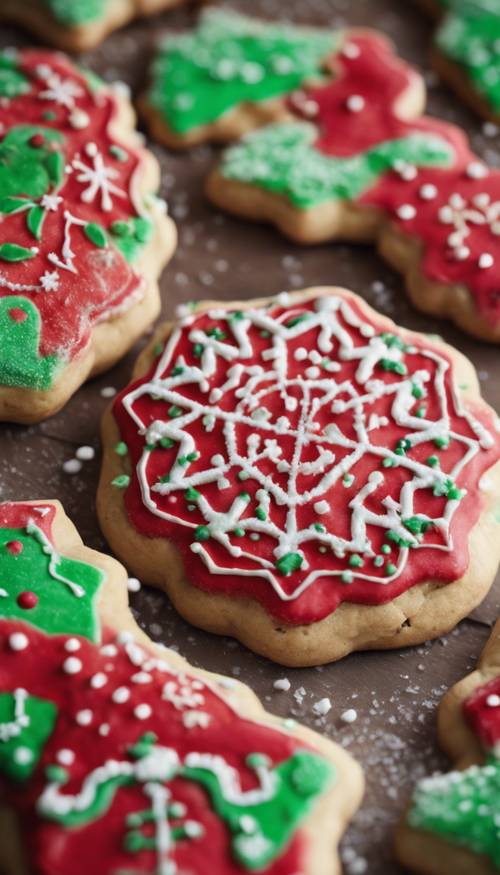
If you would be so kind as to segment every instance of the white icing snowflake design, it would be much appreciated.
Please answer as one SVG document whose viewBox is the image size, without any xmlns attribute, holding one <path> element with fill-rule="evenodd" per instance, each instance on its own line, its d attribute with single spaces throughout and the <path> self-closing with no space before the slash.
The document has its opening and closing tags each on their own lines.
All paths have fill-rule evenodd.
<svg viewBox="0 0 500 875">
<path fill-rule="evenodd" d="M 408 346 L 400 336 L 376 331 L 348 297 L 329 295 L 293 305 L 281 296 L 271 308 L 238 311 L 216 310 L 198 316 L 186 315 L 171 335 L 152 376 L 125 395 L 120 402 L 143 436 L 145 444 L 136 468 L 144 505 L 150 513 L 170 523 L 166 531 L 180 540 L 184 530 L 191 548 L 212 574 L 266 578 L 283 601 L 294 600 L 319 577 L 334 577 L 348 584 L 357 580 L 386 585 L 403 574 L 413 550 L 426 547 L 449 552 L 452 547 L 451 522 L 465 493 L 467 467 L 475 457 L 495 445 L 491 433 L 462 406 L 449 378 L 450 362 L 435 349 Z"/>
</svg>

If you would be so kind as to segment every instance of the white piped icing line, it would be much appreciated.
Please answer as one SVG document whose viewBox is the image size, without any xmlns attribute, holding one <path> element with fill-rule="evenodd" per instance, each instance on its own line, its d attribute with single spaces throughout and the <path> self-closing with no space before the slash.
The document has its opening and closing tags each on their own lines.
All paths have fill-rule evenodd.
<svg viewBox="0 0 500 875">
<path fill-rule="evenodd" d="M 477 454 L 493 446 L 493 435 L 463 407 L 455 388 L 449 393 L 450 361 L 435 349 L 408 346 L 396 335 L 377 334 L 373 325 L 359 317 L 347 298 L 330 295 L 316 298 L 312 311 L 301 303 L 276 316 L 272 309 L 214 310 L 207 315 L 219 325 L 207 334 L 196 315 L 185 315 L 170 336 L 151 378 L 125 395 L 121 402 L 146 443 L 136 469 L 144 505 L 152 515 L 193 531 L 191 549 L 213 574 L 263 577 L 283 601 L 295 600 L 320 577 L 340 577 L 346 584 L 356 579 L 384 585 L 398 578 L 405 569 L 412 549 L 453 550 L 451 524 L 463 491 L 452 490 L 439 517 L 415 509 L 423 490 L 444 497 Z M 400 430 L 402 444 L 414 448 L 422 444 L 457 442 L 458 453 L 451 469 L 444 471 L 391 447 L 383 429 L 392 426 Z M 380 570 L 382 563 L 371 542 L 370 529 L 391 532 L 399 546 L 397 560 Z M 349 501 L 350 534 L 335 532 L 336 487 L 350 488 L 355 479 L 357 491 Z M 160 440 L 177 449 L 174 462 L 161 479 L 150 483 L 150 461 Z M 205 486 L 225 484 L 236 470 L 244 491 L 216 503 L 202 492 Z M 310 569 L 303 547 L 316 544 L 320 553 L 353 558 L 347 571 L 332 569 L 327 557 Z M 223 436 L 223 450 L 216 443 L 205 464 L 201 465 L 195 430 L 211 433 L 217 430 Z M 292 555 L 304 576 L 296 589 L 285 588 L 279 563 Z M 174 414 L 152 421 L 145 419 L 138 402 L 145 397 L 153 398 Z M 181 511 L 182 495 L 192 491 L 194 505 L 203 519 L 202 537 L 196 537 L 201 527 Z M 385 469 L 398 466 L 407 476 L 396 497 L 388 491 Z M 198 349 L 197 364 L 190 364 L 175 350 L 185 335 Z M 313 376 L 303 351 L 315 342 L 321 367 Z M 361 479 L 354 466 L 369 456 L 379 468 Z M 404 524 L 412 518 L 438 537 L 424 539 Z M 322 519 L 313 525 L 301 526 L 302 512 L 309 507 Z M 251 542 L 264 538 L 273 541 L 273 551 L 251 551 Z M 417 353 L 429 366 L 412 371 L 404 362 Z M 257 481 L 257 510 L 245 489 L 245 480 Z M 432 401 L 433 412 L 428 419 L 425 408 L 415 411 L 416 398 Z M 284 437 L 294 439 L 294 452 L 285 458 L 280 443 Z M 352 415 L 350 435 L 341 431 L 339 416 Z M 393 381 L 378 378 L 380 362 L 396 375 Z M 461 418 L 465 434 L 451 429 L 451 417 Z M 271 409 L 277 395 L 281 401 L 279 417 Z M 347 379 L 342 372 L 355 365 L 355 377 Z M 238 567 L 238 559 L 246 560 L 246 567 Z M 258 337 L 260 353 L 254 350 Z"/>
</svg>

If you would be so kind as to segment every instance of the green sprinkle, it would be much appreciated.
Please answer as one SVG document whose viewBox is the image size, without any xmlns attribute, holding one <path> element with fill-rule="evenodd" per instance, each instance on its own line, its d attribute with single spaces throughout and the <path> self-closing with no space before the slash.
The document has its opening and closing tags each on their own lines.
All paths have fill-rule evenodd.
<svg viewBox="0 0 500 875">
<path fill-rule="evenodd" d="M 259 332 L 260 336 L 261 337 L 265 339 L 269 338 L 271 336 L 269 331 L 267 330 L 263 330 Z"/>
<path fill-rule="evenodd" d="M 59 784 L 63 784 L 67 782 L 69 777 L 68 771 L 63 767 L 59 765 L 53 764 L 49 764 L 45 769 L 45 775 L 48 781 Z"/>
<path fill-rule="evenodd" d="M 324 525 L 318 522 L 314 522 L 316 523 L 313 523 L 313 528 L 317 531 L 321 533 L 325 533 L 326 529 Z"/>
<path fill-rule="evenodd" d="M 128 156 L 124 149 L 115 144 L 111 144 L 109 147 L 109 152 L 112 157 L 121 162 L 127 161 Z"/>
<path fill-rule="evenodd" d="M 355 479 L 354 475 L 345 473 L 343 477 L 343 485 L 348 488 L 352 485 Z"/>
<path fill-rule="evenodd" d="M 157 343 L 154 347 L 153 350 L 153 354 L 156 356 L 160 356 L 163 350 L 163 346 L 161 343 Z"/>
<path fill-rule="evenodd" d="M 204 346 L 200 343 L 197 343 L 193 345 L 193 350 L 192 348 L 193 356 L 196 358 L 201 358 L 202 355 L 204 350 Z"/>
<path fill-rule="evenodd" d="M 397 465 L 396 461 L 390 458 L 384 458 L 382 462 L 383 467 L 388 468 L 394 467 Z"/>
<path fill-rule="evenodd" d="M 237 476 L 238 480 L 243 481 L 245 481 L 250 478 L 250 475 L 246 472 L 242 470 L 243 471 L 238 472 Z"/>
<path fill-rule="evenodd" d="M 184 494 L 186 501 L 193 502 L 197 502 L 200 497 L 200 492 L 193 487 L 188 487 Z"/>
<path fill-rule="evenodd" d="M 171 405 L 168 411 L 168 415 L 170 418 L 174 418 L 180 416 L 182 413 L 182 409 L 175 405 Z"/>
<path fill-rule="evenodd" d="M 426 412 L 427 409 L 425 405 L 421 405 L 415 412 L 415 414 L 418 418 L 422 418 L 425 416 Z"/>
<path fill-rule="evenodd" d="M 120 475 L 114 478 L 111 482 L 112 485 L 119 488 L 125 488 L 129 485 L 130 481 L 130 475 Z"/>
<path fill-rule="evenodd" d="M 45 121 L 54 121 L 57 119 L 57 115 L 54 111 L 48 110 L 49 111 L 44 111 L 42 114 L 42 119 Z"/>
<path fill-rule="evenodd" d="M 244 314 L 242 310 L 237 310 L 232 313 L 231 312 L 230 319 L 238 321 L 238 320 L 242 320 L 244 318 Z"/>
<path fill-rule="evenodd" d="M 221 341 L 227 338 L 226 333 L 216 326 L 211 328 L 206 331 L 207 336 L 213 337 L 217 340 Z"/>
<path fill-rule="evenodd" d="M 350 556 L 348 562 L 349 560 L 349 564 L 351 567 L 358 568 L 360 567 L 365 563 L 360 555 L 355 553 Z"/>
<path fill-rule="evenodd" d="M 413 383 L 412 388 L 412 396 L 417 399 L 417 400 L 422 398 L 424 394 L 424 393 L 423 389 L 419 386 Z"/>
<path fill-rule="evenodd" d="M 439 458 L 435 455 L 431 455 L 431 456 L 427 458 L 426 463 L 430 466 L 434 468 L 439 468 L 440 466 L 440 462 Z"/>
<path fill-rule="evenodd" d="M 208 527 L 204 525 L 199 525 L 195 530 L 194 536 L 196 541 L 200 542 L 207 541 L 210 537 L 210 531 Z"/>
<path fill-rule="evenodd" d="M 353 576 L 352 572 L 346 570 L 346 571 L 342 572 L 341 577 L 342 582 L 348 584 L 352 583 L 353 581 Z"/>
<path fill-rule="evenodd" d="M 126 444 L 124 441 L 120 441 L 115 445 L 114 450 L 119 456 L 126 456 L 128 452 L 128 449 Z"/>
<path fill-rule="evenodd" d="M 407 371 L 406 365 L 402 362 L 398 361 L 398 362 L 386 358 L 382 358 L 379 362 L 380 367 L 387 372 L 392 372 L 398 375 L 402 376 L 406 375 Z"/>
<path fill-rule="evenodd" d="M 267 519 L 267 515 L 264 509 L 260 506 L 258 506 L 255 511 L 255 515 L 259 520 L 264 521 Z"/>
<path fill-rule="evenodd" d="M 161 447 L 165 449 L 169 449 L 171 448 L 175 445 L 175 441 L 172 438 L 168 437 L 162 437 L 159 442 Z"/>
<path fill-rule="evenodd" d="M 297 570 L 302 566 L 303 558 L 299 553 L 287 553 L 276 562 L 277 571 L 281 574 L 286 576 Z"/>
<path fill-rule="evenodd" d="M 250 495 L 248 492 L 244 491 L 239 493 L 239 497 L 246 502 L 249 502 L 250 500 Z"/>
<path fill-rule="evenodd" d="M 241 528 L 241 527 L 237 527 L 233 530 L 233 534 L 237 537 L 243 537 L 245 533 L 244 529 Z"/>
<path fill-rule="evenodd" d="M 185 368 L 183 366 L 177 365 L 172 369 L 171 373 L 171 377 L 175 377 L 180 375 L 184 372 Z"/>
<path fill-rule="evenodd" d="M 385 544 L 384 543 L 381 547 L 381 551 L 382 553 L 387 555 L 388 554 L 391 552 L 391 549 L 389 545 Z"/>
<path fill-rule="evenodd" d="M 396 566 L 392 563 L 388 562 L 385 568 L 385 572 L 387 576 L 391 576 L 395 574 L 397 570 Z"/>
<path fill-rule="evenodd" d="M 384 560 L 383 556 L 379 555 L 377 555 L 374 559 L 373 561 L 375 566 L 377 567 L 381 567 L 383 565 L 384 561 Z"/>
<path fill-rule="evenodd" d="M 447 448 L 449 445 L 450 441 L 449 437 L 445 436 L 447 437 L 438 437 L 434 439 L 434 443 L 437 448 L 442 449 Z"/>
</svg>

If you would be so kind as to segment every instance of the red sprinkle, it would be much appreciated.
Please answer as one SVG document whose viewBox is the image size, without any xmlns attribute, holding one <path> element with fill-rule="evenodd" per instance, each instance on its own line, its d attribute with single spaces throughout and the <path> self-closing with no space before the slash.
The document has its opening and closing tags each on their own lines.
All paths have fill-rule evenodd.
<svg viewBox="0 0 500 875">
<path fill-rule="evenodd" d="M 30 591 L 27 591 L 20 593 L 17 599 L 17 603 L 22 609 L 29 610 L 35 608 L 39 601 L 38 596 L 34 592 Z"/>
<path fill-rule="evenodd" d="M 45 142 L 45 138 L 43 134 L 37 133 L 39 134 L 34 134 L 30 139 L 29 141 L 30 145 L 36 148 L 43 146 Z"/>
<path fill-rule="evenodd" d="M 23 550 L 23 546 L 22 542 L 17 540 L 13 540 L 6 544 L 6 549 L 13 555 L 19 555 Z"/>
<path fill-rule="evenodd" d="M 11 320 L 18 323 L 22 322 L 27 318 L 27 314 L 24 309 L 20 307 L 17 307 L 9 309 L 8 314 Z"/>
</svg>

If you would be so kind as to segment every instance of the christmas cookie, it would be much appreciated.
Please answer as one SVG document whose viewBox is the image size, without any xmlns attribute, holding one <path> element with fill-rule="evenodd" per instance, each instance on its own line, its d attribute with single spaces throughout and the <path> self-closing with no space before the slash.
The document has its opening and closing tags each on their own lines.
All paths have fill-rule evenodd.
<svg viewBox="0 0 500 875">
<path fill-rule="evenodd" d="M 356 649 L 395 647 L 424 641 L 450 629 L 479 602 L 491 586 L 500 558 L 496 493 L 500 485 L 500 438 L 493 413 L 481 399 L 473 367 L 460 353 L 437 340 L 404 331 L 345 290 L 329 288 L 282 295 L 275 299 L 237 304 L 201 304 L 174 324 L 164 324 L 137 363 L 132 384 L 122 392 L 104 418 L 103 435 L 105 452 L 98 501 L 101 526 L 113 549 L 144 581 L 165 588 L 179 612 L 195 624 L 214 632 L 233 635 L 258 652 L 286 665 L 311 665 L 337 659 Z"/>
<path fill-rule="evenodd" d="M 17 22 L 31 30 L 35 35 L 56 46 L 68 51 L 82 52 L 92 48 L 98 44 L 111 32 L 127 23 L 135 17 L 148 15 L 180 4 L 184 0 L 20 0 L 2 0 L 0 7 L 0 18 Z"/>
<path fill-rule="evenodd" d="M 151 84 L 142 104 L 153 136 L 159 141 L 178 149 L 206 141 L 227 142 L 239 138 L 243 133 L 267 122 L 288 117 L 286 97 L 306 82 L 324 79 L 326 61 L 336 50 L 341 38 L 339 33 L 296 26 L 288 23 L 270 23 L 250 18 L 229 10 L 210 9 L 201 14 L 197 30 L 181 35 L 169 35 L 160 45 L 151 72 Z"/>
<path fill-rule="evenodd" d="M 152 643 L 136 626 L 127 605 L 125 570 L 114 560 L 86 548 L 57 502 L 1 504 L 0 510 L 0 869 L 18 875 L 36 871 L 39 875 L 135 873 L 243 875 L 254 871 L 268 875 L 333 875 L 340 872 L 335 845 L 360 801 L 363 781 L 360 768 L 342 749 L 312 732 L 268 715 L 248 688 L 229 679 L 194 670 L 175 653 Z"/>
<path fill-rule="evenodd" d="M 500 867 L 500 622 L 498 621 L 480 661 L 478 669 L 455 686 L 443 699 L 439 712 L 439 735 L 441 744 L 455 764 L 454 772 L 425 779 L 417 786 L 404 821 L 398 831 L 396 845 L 398 856 L 402 863 L 413 871 L 427 875 L 442 875 L 451 871 L 459 875 L 494 875 Z"/>
<path fill-rule="evenodd" d="M 452 86 L 471 107 L 485 118 L 500 121 L 500 7 L 496 0 L 421 0 L 420 5 L 440 20 L 434 40 L 433 65 L 440 76 Z"/>
<path fill-rule="evenodd" d="M 219 207 L 248 218 L 271 221 L 295 241 L 311 243 L 337 239 L 374 241 L 388 261 L 404 273 L 411 302 L 427 313 L 449 317 L 469 333 L 492 342 L 500 342 L 500 297 L 497 278 L 500 261 L 500 173 L 489 169 L 473 155 L 461 129 L 421 115 L 422 81 L 410 67 L 395 56 L 384 38 L 374 34 L 351 34 L 335 60 L 336 78 L 326 85 L 295 92 L 287 106 L 296 113 L 294 120 L 265 127 L 228 149 L 208 181 L 208 195 Z"/>
<path fill-rule="evenodd" d="M 113 365 L 155 318 L 159 309 L 157 278 L 175 245 L 175 228 L 155 194 L 159 181 L 159 170 L 153 155 L 144 149 L 133 127 L 133 115 L 128 101 L 110 87 L 75 67 L 62 55 L 40 51 L 0 53 L 0 99 L 2 110 L 0 137 L 0 419 L 34 423 L 58 410 L 87 378 Z"/>
</svg>

